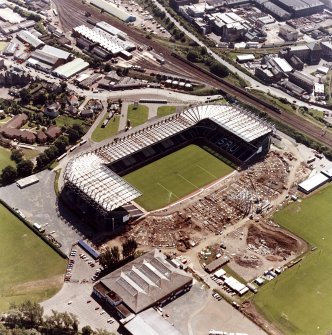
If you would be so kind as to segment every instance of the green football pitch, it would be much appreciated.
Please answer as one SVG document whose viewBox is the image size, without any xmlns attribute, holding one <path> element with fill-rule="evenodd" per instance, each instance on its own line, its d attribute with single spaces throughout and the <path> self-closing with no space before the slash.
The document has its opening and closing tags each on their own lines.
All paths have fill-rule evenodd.
<svg viewBox="0 0 332 335">
<path fill-rule="evenodd" d="M 230 173 L 233 169 L 228 165 L 203 149 L 196 145 L 190 145 L 158 160 L 139 169 L 123 177 L 128 182 L 142 192 L 142 196 L 135 200 L 139 205 L 148 210 L 158 209 L 176 201 L 209 183 Z"/>
<path fill-rule="evenodd" d="M 19 303 L 29 299 L 35 301 L 39 301 L 44 300 L 55 294 L 61 287 L 62 283 L 61 276 L 65 271 L 66 263 L 59 255 L 7 209 L 2 205 L 0 205 L 0 286 L 0 312 L 8 309 L 11 302 Z"/>
<path fill-rule="evenodd" d="M 325 188 L 301 202 L 296 202 L 275 214 L 275 221 L 304 239 L 317 249 L 308 253 L 300 263 L 287 270 L 274 280 L 264 286 L 254 298 L 254 302 L 261 312 L 285 334 L 296 335 L 327 335 L 332 331 L 332 319 L 331 315 L 332 307 L 332 213 L 332 185 Z"/>
</svg>

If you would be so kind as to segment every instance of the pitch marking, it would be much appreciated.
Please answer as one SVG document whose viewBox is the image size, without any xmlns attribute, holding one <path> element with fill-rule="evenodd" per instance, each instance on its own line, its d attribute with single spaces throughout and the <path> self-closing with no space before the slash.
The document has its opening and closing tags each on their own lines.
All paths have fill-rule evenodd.
<svg viewBox="0 0 332 335">
<path fill-rule="evenodd" d="M 216 179 L 217 179 L 219 178 L 204 168 L 197 164 L 195 165 L 204 171 L 208 174 L 215 178 Z"/>
</svg>

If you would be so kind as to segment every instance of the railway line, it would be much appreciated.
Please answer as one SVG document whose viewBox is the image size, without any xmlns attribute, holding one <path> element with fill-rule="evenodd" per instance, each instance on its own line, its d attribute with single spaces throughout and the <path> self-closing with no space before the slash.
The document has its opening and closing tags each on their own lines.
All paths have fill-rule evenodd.
<svg viewBox="0 0 332 335">
<path fill-rule="evenodd" d="M 322 137 L 322 128 L 293 114 L 285 112 L 278 113 L 275 106 L 228 82 L 179 57 L 174 57 L 173 52 L 152 39 L 147 40 L 144 35 L 127 25 L 107 14 L 102 13 L 95 7 L 84 4 L 78 0 L 53 0 L 57 7 L 59 18 L 64 30 L 69 31 L 75 26 L 83 24 L 87 24 L 85 14 L 88 9 L 94 19 L 107 21 L 114 26 L 128 34 L 134 42 L 139 45 L 149 45 L 166 60 L 166 65 L 156 67 L 156 70 L 160 72 L 166 68 L 168 72 L 177 73 L 184 75 L 190 75 L 190 77 L 201 82 L 205 82 L 208 86 L 213 86 L 242 102 L 252 106 L 268 114 L 273 118 L 307 135 L 321 143 L 332 148 L 332 134 L 328 132 Z"/>
</svg>

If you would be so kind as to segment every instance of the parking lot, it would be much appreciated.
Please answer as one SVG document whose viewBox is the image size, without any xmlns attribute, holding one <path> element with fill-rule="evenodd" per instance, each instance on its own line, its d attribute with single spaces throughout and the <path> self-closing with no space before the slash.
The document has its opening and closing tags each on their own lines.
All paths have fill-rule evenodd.
<svg viewBox="0 0 332 335">
<path fill-rule="evenodd" d="M 22 212 L 25 218 L 32 223 L 37 223 L 45 229 L 45 235 L 49 234 L 57 241 L 62 244 L 60 249 L 65 253 L 69 254 L 72 244 L 86 236 L 90 236 L 91 232 L 88 227 L 82 225 L 75 215 L 64 206 L 58 206 L 57 198 L 53 187 L 55 175 L 53 171 L 45 170 L 35 175 L 39 178 L 39 182 L 21 190 L 15 183 L 5 187 L 0 188 L 0 196 L 8 205 Z"/>
<path fill-rule="evenodd" d="M 51 314 L 53 309 L 62 312 L 66 311 L 74 314 L 78 317 L 80 329 L 86 325 L 90 325 L 93 329 L 100 328 L 115 332 L 118 327 L 118 324 L 114 318 L 103 307 L 91 296 L 94 282 L 93 278 L 99 279 L 96 273 L 100 272 L 101 268 L 97 260 L 95 261 L 85 252 L 79 246 L 75 245 L 71 251 L 65 276 L 65 282 L 61 290 L 52 298 L 42 303 L 46 315 Z"/>
</svg>

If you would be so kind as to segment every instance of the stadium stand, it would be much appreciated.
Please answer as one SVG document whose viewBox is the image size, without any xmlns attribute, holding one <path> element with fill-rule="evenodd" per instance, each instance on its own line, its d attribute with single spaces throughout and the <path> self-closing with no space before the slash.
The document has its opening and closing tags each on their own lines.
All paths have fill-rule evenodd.
<svg viewBox="0 0 332 335">
<path fill-rule="evenodd" d="M 122 176 L 146 164 L 156 160 L 189 144 L 194 143 L 211 149 L 218 153 L 241 168 L 245 167 L 262 158 L 268 153 L 270 146 L 270 137 L 274 130 L 273 126 L 249 112 L 236 106 L 224 105 L 199 105 L 187 109 L 177 114 L 169 116 L 139 128 L 135 128 L 121 137 L 113 139 L 110 143 L 90 152 L 82 154 L 72 159 L 66 167 L 64 176 L 65 186 L 78 194 L 95 208 L 99 208 L 105 215 L 137 198 L 141 193 L 126 182 Z"/>
</svg>

